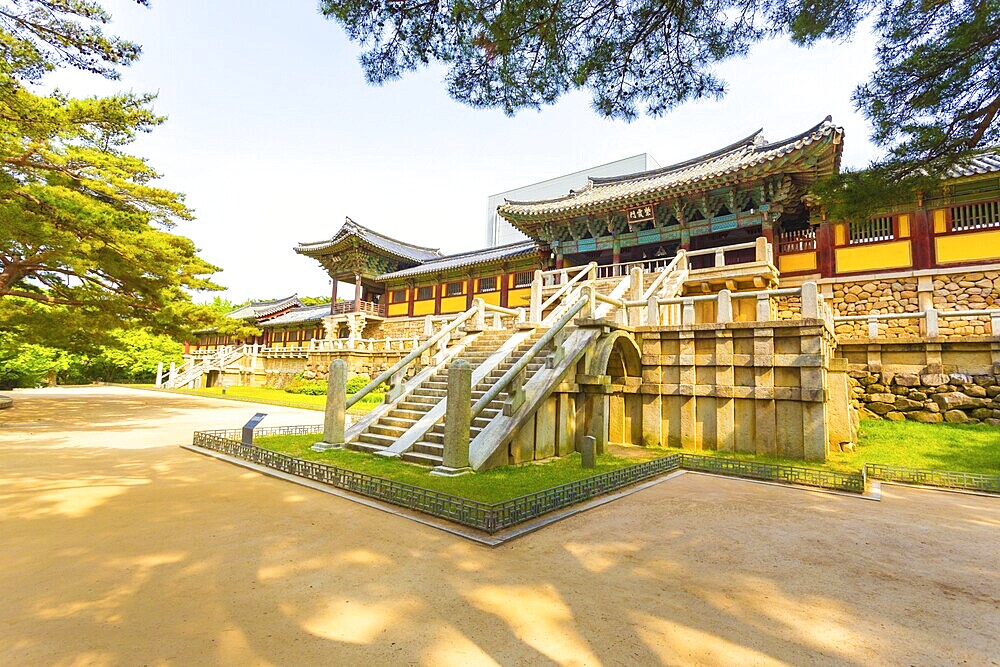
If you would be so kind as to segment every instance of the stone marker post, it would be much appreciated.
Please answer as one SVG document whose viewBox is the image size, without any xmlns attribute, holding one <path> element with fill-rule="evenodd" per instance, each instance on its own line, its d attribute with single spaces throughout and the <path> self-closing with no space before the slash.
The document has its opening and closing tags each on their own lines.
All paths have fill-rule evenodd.
<svg viewBox="0 0 1000 667">
<path fill-rule="evenodd" d="M 347 364 L 342 358 L 332 361 L 329 368 L 327 397 L 324 421 L 324 434 L 323 441 L 315 444 L 310 448 L 314 451 L 323 451 L 331 449 L 339 449 L 343 447 L 345 439 L 346 400 L 346 386 Z"/>
<path fill-rule="evenodd" d="M 458 359 L 449 366 L 446 410 L 444 432 L 444 444 L 442 465 L 436 467 L 431 471 L 431 475 L 454 477 L 472 472 L 469 459 L 471 416 L 472 367 L 466 360 Z"/>
<path fill-rule="evenodd" d="M 597 450 L 596 439 L 594 436 L 585 436 L 583 440 L 583 444 L 581 452 L 582 458 L 582 468 L 594 468 L 596 465 L 596 448 Z"/>
</svg>

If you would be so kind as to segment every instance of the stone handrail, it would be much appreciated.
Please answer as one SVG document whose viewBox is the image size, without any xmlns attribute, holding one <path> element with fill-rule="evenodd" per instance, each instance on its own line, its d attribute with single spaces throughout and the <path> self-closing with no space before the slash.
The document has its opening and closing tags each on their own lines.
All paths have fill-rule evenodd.
<svg viewBox="0 0 1000 667">
<path fill-rule="evenodd" d="M 354 339 L 314 339 L 310 341 L 308 348 L 310 352 L 358 351 L 367 352 L 397 352 L 411 350 L 418 346 L 418 338 L 414 338 Z"/>
<path fill-rule="evenodd" d="M 435 345 L 446 347 L 452 332 L 477 314 L 477 305 L 474 306 L 458 316 L 451 323 L 429 338 L 423 343 L 411 351 L 401 360 L 375 378 L 359 391 L 346 400 L 346 408 L 350 408 L 365 396 L 386 381 L 393 380 L 393 386 L 402 381 L 402 374 L 411 363 L 420 358 L 423 353 Z"/>
<path fill-rule="evenodd" d="M 582 298 L 569 308 L 555 324 L 498 380 L 490 388 L 472 407 L 470 420 L 475 420 L 490 403 L 503 391 L 510 385 L 514 378 L 520 375 L 528 365 L 540 352 L 551 344 L 567 325 L 588 303 L 588 298 Z"/>
<path fill-rule="evenodd" d="M 936 309 L 928 309 L 924 311 L 902 313 L 893 313 L 847 316 L 837 316 L 833 318 L 834 323 L 847 322 L 868 322 L 868 337 L 872 339 L 878 338 L 879 333 L 878 326 L 880 322 L 898 319 L 925 320 L 925 336 L 930 337 L 937 337 L 939 333 L 938 320 L 942 318 L 989 317 L 992 336 L 1000 336 L 1000 309 L 940 311 Z"/>
<path fill-rule="evenodd" d="M 583 267 L 574 277 L 568 280 L 564 279 L 561 287 L 553 294 L 541 304 L 540 309 L 543 312 L 550 306 L 565 295 L 572 286 L 577 283 L 590 274 L 593 269 L 597 267 L 596 262 L 591 262 Z M 560 270 L 564 276 L 568 276 L 565 269 Z M 542 277 L 546 274 L 542 272 Z"/>
</svg>

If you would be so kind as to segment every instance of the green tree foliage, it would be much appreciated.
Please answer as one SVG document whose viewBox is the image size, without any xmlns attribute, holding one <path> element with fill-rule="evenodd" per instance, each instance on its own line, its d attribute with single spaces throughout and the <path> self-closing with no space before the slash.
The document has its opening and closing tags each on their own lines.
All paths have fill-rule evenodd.
<svg viewBox="0 0 1000 667">
<path fill-rule="evenodd" d="M 149 132 L 165 120 L 153 110 L 154 95 L 128 93 L 77 100 L 60 91 L 40 96 L 26 86 L 58 66 L 73 66 L 110 78 L 117 78 L 117 67 L 131 64 L 141 52 L 137 45 L 102 32 L 110 16 L 92 0 L 0 0 L 0 150 L 0 325 L 32 342 L 72 335 L 53 331 L 51 326 L 73 327 L 76 333 L 94 337 L 123 324 L 152 327 L 176 335 L 221 323 L 217 312 L 192 303 L 188 291 L 219 289 L 209 278 L 218 269 L 199 257 L 192 241 L 169 231 L 176 222 L 193 218 L 182 195 L 154 185 L 159 175 L 145 160 L 126 151 L 140 133 Z M 60 345 L 73 342 L 52 340 L 44 344 Z"/>
<path fill-rule="evenodd" d="M 155 378 L 157 367 L 161 362 L 166 369 L 172 362 L 180 365 L 183 360 L 182 354 L 183 346 L 169 337 L 151 332 L 147 329 L 135 328 L 126 330 L 119 329 L 112 332 L 113 344 L 102 346 L 98 354 L 89 359 L 89 374 L 91 379 L 112 382 L 152 382 Z"/>
<path fill-rule="evenodd" d="M 7 389 L 15 387 L 33 387 L 43 385 L 48 381 L 50 374 L 54 376 L 70 368 L 75 360 L 71 354 L 63 350 L 33 343 L 27 343 L 8 332 L 0 331 L 0 389 Z"/>
<path fill-rule="evenodd" d="M 765 37 L 784 35 L 805 46 L 824 38 L 847 39 L 867 17 L 874 15 L 879 43 L 876 68 L 870 80 L 857 88 L 853 102 L 875 125 L 874 141 L 886 150 L 887 181 L 920 169 L 938 174 L 969 157 L 971 150 L 1000 140 L 1000 8 L 998 1 L 945 2 L 941 0 L 708 0 L 668 2 L 645 0 L 599 3 L 582 0 L 490 2 L 459 0 L 444 3 L 416 0 L 320 0 L 320 12 L 342 24 L 350 38 L 366 47 L 360 59 L 369 82 L 380 84 L 435 61 L 448 65 L 447 84 L 453 98 L 478 107 L 500 108 L 509 113 L 550 103 L 574 88 L 590 89 L 596 111 L 608 117 L 631 119 L 641 112 L 657 116 L 686 101 L 725 94 L 725 84 L 712 72 L 715 63 L 746 53 L 752 44 Z"/>
</svg>

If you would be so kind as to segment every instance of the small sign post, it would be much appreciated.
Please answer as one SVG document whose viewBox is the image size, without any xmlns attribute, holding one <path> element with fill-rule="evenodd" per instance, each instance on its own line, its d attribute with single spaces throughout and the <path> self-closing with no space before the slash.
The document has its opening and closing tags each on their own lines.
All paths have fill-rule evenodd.
<svg viewBox="0 0 1000 667">
<path fill-rule="evenodd" d="M 257 413 L 242 427 L 242 444 L 248 446 L 253 446 L 253 431 L 267 415 L 266 413 Z"/>
</svg>

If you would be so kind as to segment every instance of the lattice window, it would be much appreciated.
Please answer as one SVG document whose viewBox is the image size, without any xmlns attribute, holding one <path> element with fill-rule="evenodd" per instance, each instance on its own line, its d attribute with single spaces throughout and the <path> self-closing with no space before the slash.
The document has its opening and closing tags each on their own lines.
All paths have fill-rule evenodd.
<svg viewBox="0 0 1000 667">
<path fill-rule="evenodd" d="M 452 296 L 461 295 L 463 292 L 463 282 L 453 282 L 447 284 L 447 288 L 446 292 L 447 296 Z"/>
<path fill-rule="evenodd" d="M 394 303 L 401 303 L 406 301 L 407 294 L 405 289 L 400 289 L 398 290 L 393 290 L 391 293 L 391 301 Z"/>
<path fill-rule="evenodd" d="M 417 294 L 417 300 L 428 300 L 433 298 L 433 288 L 428 286 L 424 287 L 419 287 Z"/>
<path fill-rule="evenodd" d="M 849 244 L 860 244 L 877 242 L 891 240 L 894 238 L 893 229 L 893 221 L 891 216 L 883 216 L 860 222 L 853 222 L 849 223 Z"/>
<path fill-rule="evenodd" d="M 491 277 L 483 278 L 478 279 L 478 291 L 481 293 L 493 292 L 497 290 L 497 280 L 495 276 Z"/>
<path fill-rule="evenodd" d="M 951 207 L 952 231 L 958 231 L 995 228 L 1000 227 L 1000 201 L 992 201 Z"/>
<path fill-rule="evenodd" d="M 534 276 L 534 271 L 523 271 L 515 273 L 514 283 L 514 287 L 524 287 L 530 285 Z"/>
<path fill-rule="evenodd" d="M 814 228 L 807 228 L 805 229 L 782 232 L 778 233 L 779 252 L 782 254 L 816 250 L 816 233 Z"/>
</svg>

